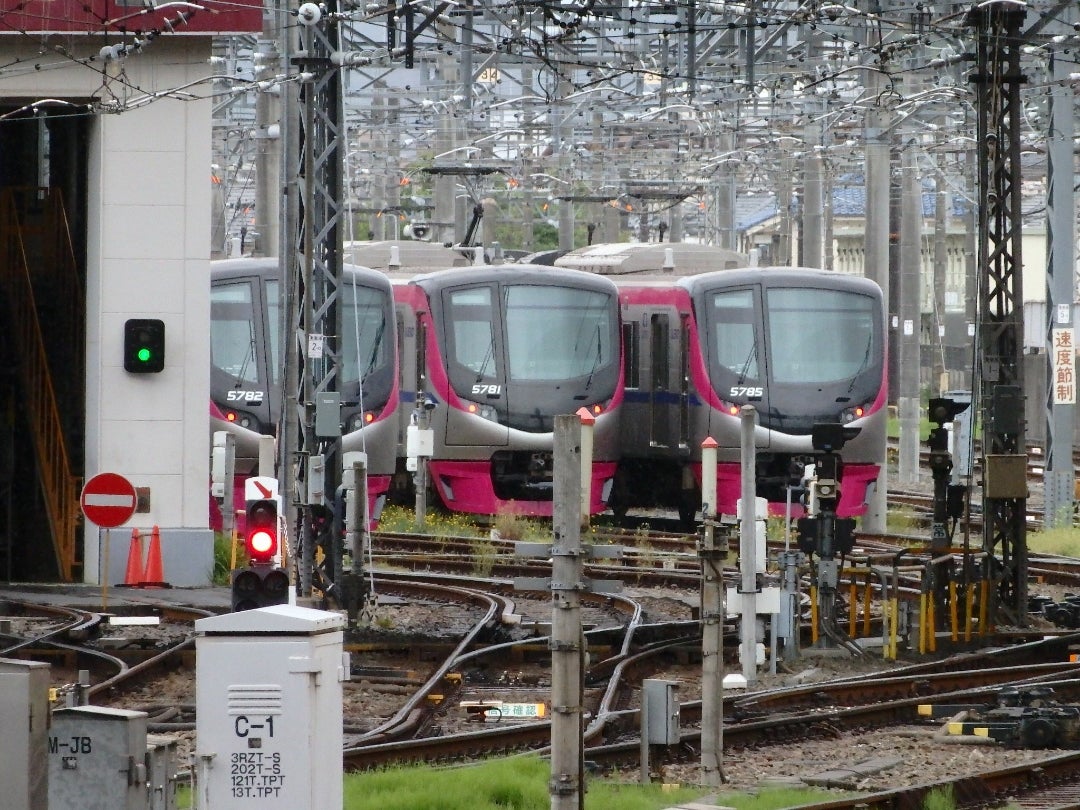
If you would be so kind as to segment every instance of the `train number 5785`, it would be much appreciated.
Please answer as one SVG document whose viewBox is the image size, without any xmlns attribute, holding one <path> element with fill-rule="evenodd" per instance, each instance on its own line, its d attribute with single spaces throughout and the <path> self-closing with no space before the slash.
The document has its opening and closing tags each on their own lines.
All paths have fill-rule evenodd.
<svg viewBox="0 0 1080 810">
<path fill-rule="evenodd" d="M 763 387 L 732 386 L 729 391 L 729 395 L 734 398 L 741 397 L 746 397 L 752 399 L 760 399 L 763 395 Z"/>
</svg>

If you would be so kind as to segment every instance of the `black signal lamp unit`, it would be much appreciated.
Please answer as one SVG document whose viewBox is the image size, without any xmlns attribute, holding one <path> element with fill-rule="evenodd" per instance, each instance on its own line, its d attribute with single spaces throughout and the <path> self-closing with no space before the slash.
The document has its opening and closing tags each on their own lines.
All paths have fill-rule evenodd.
<svg viewBox="0 0 1080 810">
<path fill-rule="evenodd" d="M 160 319 L 127 319 L 124 328 L 124 371 L 137 374 L 146 373 L 158 373 L 164 370 L 165 354 L 165 323 Z"/>
</svg>

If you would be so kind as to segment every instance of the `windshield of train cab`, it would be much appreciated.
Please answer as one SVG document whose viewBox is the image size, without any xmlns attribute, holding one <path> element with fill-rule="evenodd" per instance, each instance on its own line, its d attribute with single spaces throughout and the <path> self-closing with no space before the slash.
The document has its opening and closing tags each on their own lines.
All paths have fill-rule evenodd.
<svg viewBox="0 0 1080 810">
<path fill-rule="evenodd" d="M 254 385 L 259 383 L 260 373 L 257 357 L 257 342 L 254 298 L 250 281 L 243 280 L 235 282 L 214 284 L 211 289 L 211 325 L 210 336 L 211 364 L 239 383 Z"/>
<path fill-rule="evenodd" d="M 385 291 L 356 284 L 345 284 L 340 297 L 342 308 L 343 332 L 342 337 L 343 379 L 347 382 L 356 382 L 389 365 L 390 359 L 389 323 L 392 316 L 389 296 Z"/>
<path fill-rule="evenodd" d="M 875 324 L 876 302 L 872 297 L 850 291 L 813 288 L 769 288 L 766 292 L 768 317 L 768 334 L 770 345 L 776 347 L 770 353 L 770 377 L 774 383 L 831 383 L 850 380 L 869 368 L 876 367 L 880 348 L 877 344 Z"/>
<path fill-rule="evenodd" d="M 516 382 L 537 382 L 589 377 L 615 362 L 618 345 L 615 304 L 612 296 L 603 292 L 549 285 L 504 285 L 501 290 L 501 301 L 497 304 L 495 289 L 488 285 L 451 290 L 448 297 L 449 305 L 447 315 L 451 336 L 450 356 L 453 362 L 474 374 L 476 382 L 500 379 Z M 496 317 L 500 307 L 502 318 Z"/>
<path fill-rule="evenodd" d="M 877 365 L 881 349 L 878 343 L 876 324 L 877 302 L 872 297 L 851 291 L 805 287 L 750 287 L 714 292 L 707 296 L 706 314 L 711 373 L 714 378 L 716 390 L 726 392 L 733 389 L 753 391 L 764 384 L 783 385 L 845 383 Z"/>
<path fill-rule="evenodd" d="M 610 295 L 600 292 L 567 287 L 517 285 L 504 288 L 504 305 L 508 346 L 509 379 L 513 381 L 548 381 L 589 377 L 598 370 L 615 362 L 617 339 L 613 301 Z"/>
</svg>

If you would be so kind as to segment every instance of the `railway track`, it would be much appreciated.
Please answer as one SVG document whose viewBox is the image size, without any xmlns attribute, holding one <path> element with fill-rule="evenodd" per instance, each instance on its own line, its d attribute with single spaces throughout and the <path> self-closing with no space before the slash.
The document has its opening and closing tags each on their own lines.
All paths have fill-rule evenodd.
<svg viewBox="0 0 1080 810">
<path fill-rule="evenodd" d="M 396 707 L 375 725 L 346 720 L 348 735 L 343 760 L 347 769 L 358 770 L 404 762 L 451 762 L 508 752 L 545 750 L 550 740 L 550 725 L 543 719 L 478 724 L 463 717 L 467 693 L 525 699 L 543 693 L 548 639 L 533 628 L 522 638 L 501 639 L 521 631 L 523 612 L 550 611 L 550 595 L 513 593 L 510 583 L 479 577 L 428 576 L 419 582 L 416 573 L 380 573 L 375 580 L 381 599 L 405 603 L 431 602 L 440 616 L 448 616 L 454 604 L 461 610 L 461 627 L 428 649 L 437 656 L 423 666 L 379 666 L 412 646 L 430 630 L 404 627 L 358 642 L 358 676 L 390 696 Z M 1066 661 L 1069 648 L 1080 643 L 1080 636 L 1061 634 L 1054 638 L 983 653 L 963 655 L 811 685 L 724 695 L 724 750 L 746 757 L 782 744 L 915 723 L 915 705 L 931 701 L 964 702 L 987 700 L 1001 686 L 1037 683 L 1052 684 L 1059 700 L 1080 700 L 1080 668 Z M 680 681 L 699 668 L 700 641 L 695 620 L 646 622 L 641 602 L 633 598 L 602 596 L 590 598 L 589 647 L 596 659 L 587 672 L 586 758 L 608 768 L 632 768 L 638 759 L 637 704 L 641 679 L 682 665 Z M 89 692 L 95 700 L 151 710 L 151 730 L 190 734 L 194 727 L 194 707 L 180 695 L 163 701 L 157 678 L 173 676 L 193 681 L 191 639 L 180 639 L 159 650 L 131 650 L 116 655 L 115 673 L 97 680 Z M 50 644 L 73 644 L 58 638 L 66 632 L 80 634 L 100 625 L 100 616 L 72 613 L 48 620 L 36 636 L 8 643 L 14 654 L 44 655 Z M 682 743 L 663 753 L 671 761 L 695 762 L 700 744 L 700 701 L 689 699 L 682 703 Z M 170 609 L 172 621 L 188 622 L 206 613 Z M 131 696 L 141 690 L 155 700 L 132 706 Z M 1047 560 L 1065 576 L 1071 573 L 1063 561 Z M 508 679 L 492 676 L 499 671 L 517 673 Z"/>
</svg>

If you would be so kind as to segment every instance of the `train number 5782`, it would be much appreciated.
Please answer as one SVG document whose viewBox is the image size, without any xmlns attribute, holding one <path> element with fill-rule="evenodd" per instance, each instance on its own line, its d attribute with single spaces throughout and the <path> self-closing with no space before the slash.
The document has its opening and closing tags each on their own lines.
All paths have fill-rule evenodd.
<svg viewBox="0 0 1080 810">
<path fill-rule="evenodd" d="M 729 391 L 729 395 L 734 398 L 741 397 L 746 397 L 752 399 L 760 399 L 763 395 L 763 387 L 732 386 Z"/>
<path fill-rule="evenodd" d="M 253 404 L 260 404 L 264 398 L 264 392 L 253 390 L 231 390 L 227 392 L 227 402 L 241 402 Z"/>
</svg>

